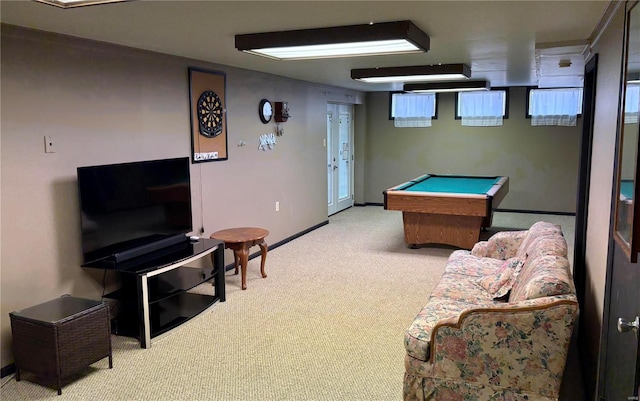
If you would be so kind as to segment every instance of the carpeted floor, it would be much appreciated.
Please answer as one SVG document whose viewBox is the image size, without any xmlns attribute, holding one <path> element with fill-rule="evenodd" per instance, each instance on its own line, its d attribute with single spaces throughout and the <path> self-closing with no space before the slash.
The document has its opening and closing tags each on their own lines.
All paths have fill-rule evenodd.
<svg viewBox="0 0 640 401">
<path fill-rule="evenodd" d="M 330 223 L 269 252 L 266 267 L 268 278 L 260 278 L 258 257 L 249 262 L 246 291 L 240 291 L 240 276 L 226 272 L 227 302 L 216 304 L 213 308 L 153 343 L 150 349 L 141 349 L 135 339 L 112 335 L 114 368 L 109 370 L 106 358 L 90 367 L 87 373 L 65 385 L 60 398 L 55 391 L 24 380 L 17 382 L 11 377 L 4 378 L 0 395 L 3 401 L 52 399 L 81 400 L 396 400 L 402 399 L 403 356 L 403 332 L 423 306 L 443 271 L 447 258 L 454 248 L 438 245 L 409 250 L 404 243 L 401 213 L 387 211 L 375 206 L 352 208 L 330 217 Z M 573 244 L 573 217 L 508 213 L 495 213 L 493 228 L 482 234 L 486 237 L 497 230 L 526 228 L 538 220 L 552 221 L 562 225 L 569 244 Z M 199 292 L 213 291 L 210 285 L 198 287 Z"/>
</svg>

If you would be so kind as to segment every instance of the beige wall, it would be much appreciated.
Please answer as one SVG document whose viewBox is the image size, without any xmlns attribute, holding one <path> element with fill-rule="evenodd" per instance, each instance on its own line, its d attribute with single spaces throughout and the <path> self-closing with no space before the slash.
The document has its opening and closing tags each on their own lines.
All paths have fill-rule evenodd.
<svg viewBox="0 0 640 401">
<path fill-rule="evenodd" d="M 365 202 L 381 203 L 383 199 L 382 193 L 385 189 L 426 173 L 444 174 L 509 175 L 509 193 L 499 207 L 507 209 L 560 212 L 575 212 L 581 131 L 581 118 L 576 127 L 532 127 L 529 119 L 525 118 L 526 87 L 514 87 L 509 90 L 509 116 L 501 127 L 462 127 L 460 120 L 454 120 L 455 102 L 454 94 L 446 93 L 438 95 L 438 117 L 430 128 L 395 128 L 388 118 L 388 93 L 367 93 L 367 128 L 365 186 Z"/>
<path fill-rule="evenodd" d="M 191 153 L 187 68 L 191 66 L 226 72 L 227 87 L 228 161 L 191 164 L 194 229 L 204 226 L 204 235 L 229 226 L 255 225 L 270 229 L 268 243 L 272 244 L 327 220 L 326 148 L 322 145 L 326 134 L 326 101 L 348 103 L 362 100 L 362 94 L 337 88 L 329 88 L 259 73 L 143 51 L 2 26 L 2 122 L 1 177 L 2 181 L 1 326 L 1 367 L 12 363 L 9 312 L 34 305 L 67 293 L 99 300 L 102 292 L 102 272 L 81 268 L 80 226 L 76 184 L 76 168 L 80 166 L 186 156 Z M 274 125 L 262 125 L 256 112 L 261 98 L 289 101 L 292 116 L 284 126 L 284 136 L 278 137 L 275 151 L 258 151 L 259 135 L 273 131 Z M 53 136 L 57 153 L 44 154 L 44 135 Z M 275 212 L 275 201 L 280 201 L 280 212 Z M 247 142 L 245 147 L 236 146 L 240 140 Z M 230 263 L 232 255 L 227 252 L 226 259 Z"/>
<path fill-rule="evenodd" d="M 601 34 L 596 36 L 597 40 L 593 44 L 592 54 L 598 54 L 598 61 L 596 83 L 596 99 L 594 119 L 592 165 L 588 212 L 586 247 L 585 304 L 582 312 L 586 327 L 582 332 L 591 354 L 584 356 L 585 364 L 595 372 L 597 360 L 603 313 L 605 284 L 608 254 L 611 202 L 615 157 L 616 135 L 619 105 L 620 76 L 624 27 L 624 2 L 621 5 Z"/>
</svg>

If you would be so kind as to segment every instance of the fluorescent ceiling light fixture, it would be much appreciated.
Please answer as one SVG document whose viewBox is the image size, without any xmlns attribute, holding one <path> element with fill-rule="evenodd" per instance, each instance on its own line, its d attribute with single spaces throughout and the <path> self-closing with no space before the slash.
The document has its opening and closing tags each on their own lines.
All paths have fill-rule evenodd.
<svg viewBox="0 0 640 401">
<path fill-rule="evenodd" d="M 429 50 L 430 38 L 414 24 L 410 21 L 391 22 L 286 31 L 235 35 L 235 45 L 238 50 L 274 59 L 286 60 L 362 56 L 389 54 L 421 53 Z"/>
<path fill-rule="evenodd" d="M 123 2 L 132 1 L 134 0 L 34 0 L 41 3 L 55 6 L 61 8 L 71 8 L 84 6 L 105 4 Z"/>
<path fill-rule="evenodd" d="M 369 83 L 409 82 L 442 81 L 447 81 L 459 79 L 468 79 L 471 75 L 471 69 L 465 64 L 442 64 L 438 65 L 409 66 L 395 67 L 385 67 L 375 68 L 351 69 L 351 78 L 357 80 Z"/>
<path fill-rule="evenodd" d="M 486 80 L 478 80 L 476 81 L 443 82 L 420 83 L 406 84 L 402 87 L 405 92 L 423 93 L 446 92 L 460 92 L 467 91 L 490 90 L 490 83 Z"/>
</svg>

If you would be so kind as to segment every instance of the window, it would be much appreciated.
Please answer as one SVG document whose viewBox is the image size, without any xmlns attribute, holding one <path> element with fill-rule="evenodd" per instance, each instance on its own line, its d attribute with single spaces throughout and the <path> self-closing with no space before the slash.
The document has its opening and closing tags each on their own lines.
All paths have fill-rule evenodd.
<svg viewBox="0 0 640 401">
<path fill-rule="evenodd" d="M 456 119 L 462 119 L 462 126 L 502 126 L 504 118 L 508 118 L 508 89 L 495 89 L 488 91 L 459 92 L 456 97 Z"/>
<path fill-rule="evenodd" d="M 389 119 L 394 121 L 395 127 L 431 127 L 431 120 L 437 118 L 437 97 L 435 93 L 416 94 L 400 92 L 391 92 L 390 97 Z"/>
<path fill-rule="evenodd" d="M 640 83 L 637 84 L 633 83 L 627 83 L 625 95 L 624 124 L 634 124 L 638 123 L 639 119 L 640 105 Z"/>
<path fill-rule="evenodd" d="M 576 126 L 577 116 L 581 114 L 583 92 L 582 88 L 535 89 L 531 88 L 527 97 L 527 118 L 531 118 L 531 126 L 553 125 L 560 126 Z"/>
</svg>

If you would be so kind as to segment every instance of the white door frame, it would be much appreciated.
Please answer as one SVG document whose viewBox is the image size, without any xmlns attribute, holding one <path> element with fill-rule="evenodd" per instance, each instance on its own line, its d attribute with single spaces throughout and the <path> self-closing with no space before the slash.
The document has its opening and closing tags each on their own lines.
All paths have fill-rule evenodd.
<svg viewBox="0 0 640 401">
<path fill-rule="evenodd" d="M 353 105 L 347 104 L 327 103 L 327 136 L 325 142 L 327 147 L 328 203 L 328 216 L 353 206 L 354 201 L 354 155 L 353 144 L 354 140 L 353 115 Z M 340 129 L 348 129 L 346 133 Z M 340 181 L 346 178 L 348 182 Z"/>
</svg>

